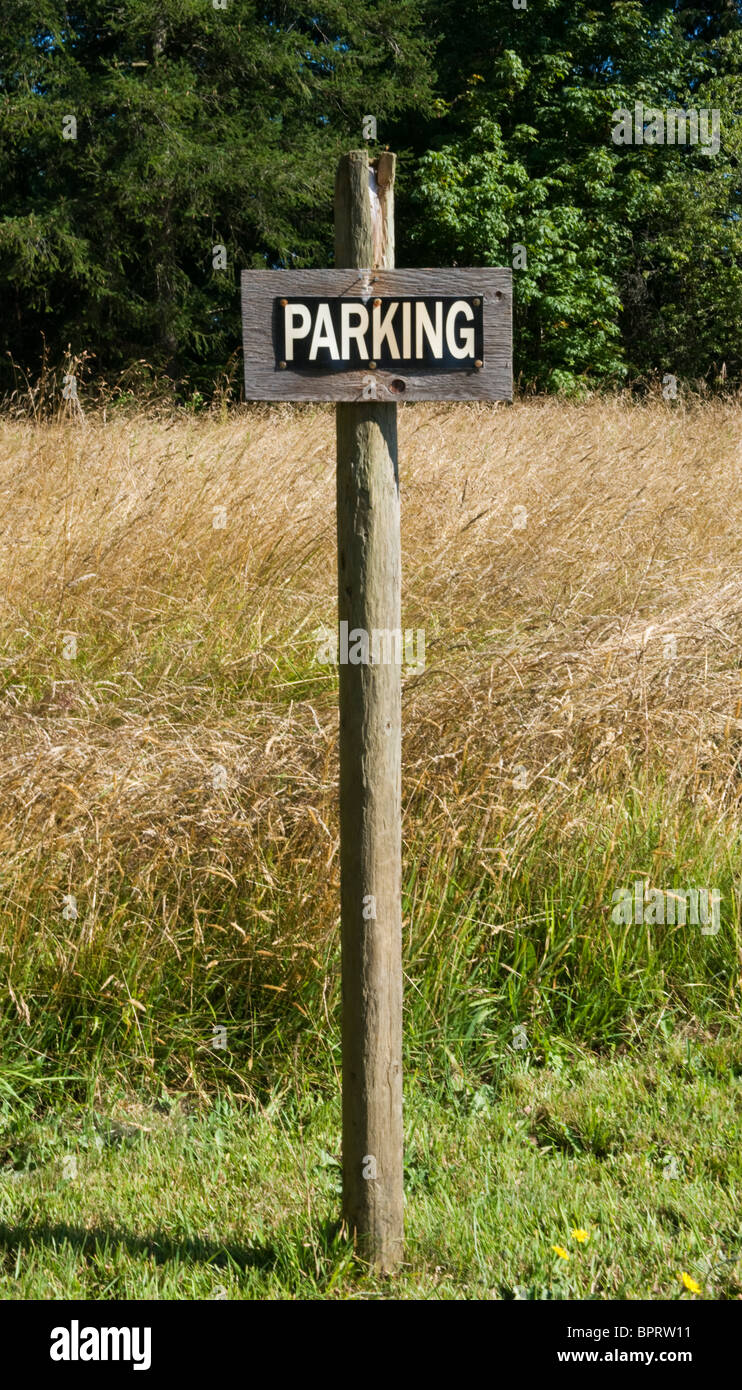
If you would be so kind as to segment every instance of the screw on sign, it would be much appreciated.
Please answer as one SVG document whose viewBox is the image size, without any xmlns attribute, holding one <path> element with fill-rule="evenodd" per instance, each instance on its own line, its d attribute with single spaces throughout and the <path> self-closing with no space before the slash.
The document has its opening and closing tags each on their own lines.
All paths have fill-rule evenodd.
<svg viewBox="0 0 742 1390">
<path fill-rule="evenodd" d="M 512 399 L 511 269 L 394 269 L 394 155 L 387 152 L 374 159 L 361 149 L 341 158 L 335 186 L 335 270 L 242 271 L 242 296 L 246 399 L 336 402 L 338 582 L 339 622 L 365 633 L 401 628 L 400 514 L 397 443 L 397 401 Z M 401 663 L 339 665 L 342 999 L 343 1218 L 361 1253 L 379 1270 L 390 1271 L 403 1257 L 402 1007 L 401 912 Z"/>
</svg>

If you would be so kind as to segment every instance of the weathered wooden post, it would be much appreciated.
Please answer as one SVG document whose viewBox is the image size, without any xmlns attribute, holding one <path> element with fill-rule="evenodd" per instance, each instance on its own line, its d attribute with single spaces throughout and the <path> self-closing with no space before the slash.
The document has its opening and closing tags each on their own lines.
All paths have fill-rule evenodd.
<svg viewBox="0 0 742 1390">
<path fill-rule="evenodd" d="M 392 1270 L 403 1256 L 402 1005 L 401 930 L 401 700 L 400 525 L 396 425 L 396 401 L 503 400 L 512 395 L 511 270 L 491 268 L 394 269 L 393 154 L 370 161 L 363 149 L 344 156 L 338 168 L 335 195 L 336 266 L 332 269 L 242 271 L 246 399 L 335 402 L 337 411 L 337 507 L 339 624 L 343 1111 L 343 1216 L 362 1253 L 380 1270 Z"/>
<path fill-rule="evenodd" d="M 340 848 L 342 967 L 342 1108 L 343 1217 L 363 1253 L 379 1270 L 390 1271 L 403 1255 L 402 989 L 401 926 L 401 649 L 396 645 L 391 661 L 339 665 Z M 401 632 L 401 559 L 396 404 L 369 399 L 336 405 L 338 578 L 339 622 L 371 639 L 374 632 Z M 344 155 L 338 166 L 335 195 L 335 267 L 370 270 L 368 296 L 373 301 L 373 270 L 394 268 L 393 188 L 395 157 L 389 153 L 370 163 L 366 149 Z M 366 389 L 374 391 L 372 374 Z"/>
</svg>

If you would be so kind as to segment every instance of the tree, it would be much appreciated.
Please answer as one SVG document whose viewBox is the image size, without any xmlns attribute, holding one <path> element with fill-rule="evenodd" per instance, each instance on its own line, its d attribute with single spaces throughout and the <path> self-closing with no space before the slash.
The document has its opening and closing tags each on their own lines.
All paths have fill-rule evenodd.
<svg viewBox="0 0 742 1390">
<path fill-rule="evenodd" d="M 27 363 L 38 354 L 42 331 L 56 354 L 70 341 L 75 350 L 91 349 L 104 369 L 144 357 L 174 373 L 211 378 L 240 343 L 238 273 L 241 266 L 328 264 L 332 246 L 332 186 L 339 150 L 360 142 L 362 118 L 371 109 L 379 122 L 430 100 L 429 42 L 421 32 L 419 7 L 411 0 L 380 0 L 358 15 L 355 4 L 329 0 L 321 6 L 229 0 L 76 0 L 20 1 L 0 48 L 0 191 L 0 277 L 8 312 L 4 348 Z"/>
<path fill-rule="evenodd" d="M 397 253 L 399 264 L 506 264 L 515 272 L 515 374 L 526 386 L 574 392 L 655 375 L 742 379 L 741 82 L 742 0 L 724 0 L 713 9 L 680 0 L 540 0 L 518 9 L 514 0 L 323 0 L 323 6 L 235 0 L 17 0 L 0 39 L 0 272 L 4 304 L 3 347 L 28 366 L 38 357 L 42 331 L 56 357 L 68 344 L 93 351 L 104 371 L 143 357 L 200 386 L 213 380 L 240 343 L 238 271 L 242 267 L 332 264 L 332 182 L 338 153 L 361 140 L 363 116 L 374 115 L 382 142 L 398 150 Z M 721 112 L 721 149 L 615 142 L 616 111 L 634 112 L 636 102 L 648 109 L 715 107 Z M 76 117 L 76 139 L 64 139 L 65 116 Z"/>
<path fill-rule="evenodd" d="M 678 374 L 713 376 L 716 362 L 739 363 L 740 196 L 738 51 L 741 10 L 736 0 L 719 14 L 634 0 L 597 0 L 588 9 L 573 0 L 551 0 L 522 9 L 475 0 L 431 0 L 431 23 L 438 32 L 437 133 L 418 132 L 416 177 L 400 190 L 400 255 L 416 260 L 428 247 L 439 262 L 512 264 L 514 268 L 516 373 L 535 387 L 573 391 L 675 367 Z M 723 107 L 723 154 L 714 158 L 701 149 L 617 145 L 613 140 L 614 112 L 621 109 L 697 106 L 712 100 Z M 694 290 L 685 299 L 678 278 L 693 258 Z M 700 334 L 693 333 L 688 307 L 699 316 Z"/>
</svg>

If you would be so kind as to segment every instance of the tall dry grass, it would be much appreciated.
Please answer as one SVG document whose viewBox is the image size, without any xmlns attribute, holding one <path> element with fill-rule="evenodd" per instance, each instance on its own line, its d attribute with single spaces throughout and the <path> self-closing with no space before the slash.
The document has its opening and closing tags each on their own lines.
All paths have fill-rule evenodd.
<svg viewBox="0 0 742 1390">
<path fill-rule="evenodd" d="M 193 1079 L 228 1063 L 209 1047 L 210 1022 L 232 1028 L 234 1072 L 242 1081 L 270 1045 L 329 1048 L 337 979 L 336 673 L 315 661 L 317 626 L 335 623 L 334 420 L 329 408 L 252 407 L 224 419 L 81 416 L 42 425 L 7 419 L 0 427 L 0 658 L 2 713 L 0 856 L 0 962 L 7 987 L 6 1044 L 57 1058 L 96 1054 Z M 742 410 L 735 402 L 643 404 L 612 398 L 574 406 L 553 400 L 508 406 L 403 407 L 400 411 L 404 627 L 425 629 L 426 670 L 405 676 L 403 750 L 407 952 L 411 1045 L 475 1046 L 489 1066 L 502 1028 L 526 1019 L 544 1048 L 556 1030 L 597 1043 L 623 1041 L 668 1010 L 707 1030 L 738 1007 L 739 909 L 736 884 L 742 778 Z M 616 929 L 610 922 L 611 890 L 638 876 L 660 887 L 711 883 L 724 888 L 724 931 Z"/>
</svg>

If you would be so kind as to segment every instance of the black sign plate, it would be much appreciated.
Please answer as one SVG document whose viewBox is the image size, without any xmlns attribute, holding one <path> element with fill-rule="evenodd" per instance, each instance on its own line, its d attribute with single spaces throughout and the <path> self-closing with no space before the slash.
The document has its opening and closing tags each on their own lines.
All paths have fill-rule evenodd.
<svg viewBox="0 0 742 1390">
<path fill-rule="evenodd" d="M 445 296 L 307 297 L 273 299 L 273 335 L 276 367 L 280 370 L 348 372 L 374 368 L 422 372 L 482 369 L 484 365 L 482 296 L 461 297 Z"/>
<path fill-rule="evenodd" d="M 244 270 L 241 277 L 246 400 L 316 402 L 510 400 L 512 396 L 512 269 L 492 267 L 352 269 Z M 374 314 L 378 311 L 378 326 L 374 342 Z M 418 321 L 420 326 L 420 355 L 417 350 Z M 465 307 L 453 315 L 455 305 Z"/>
</svg>

